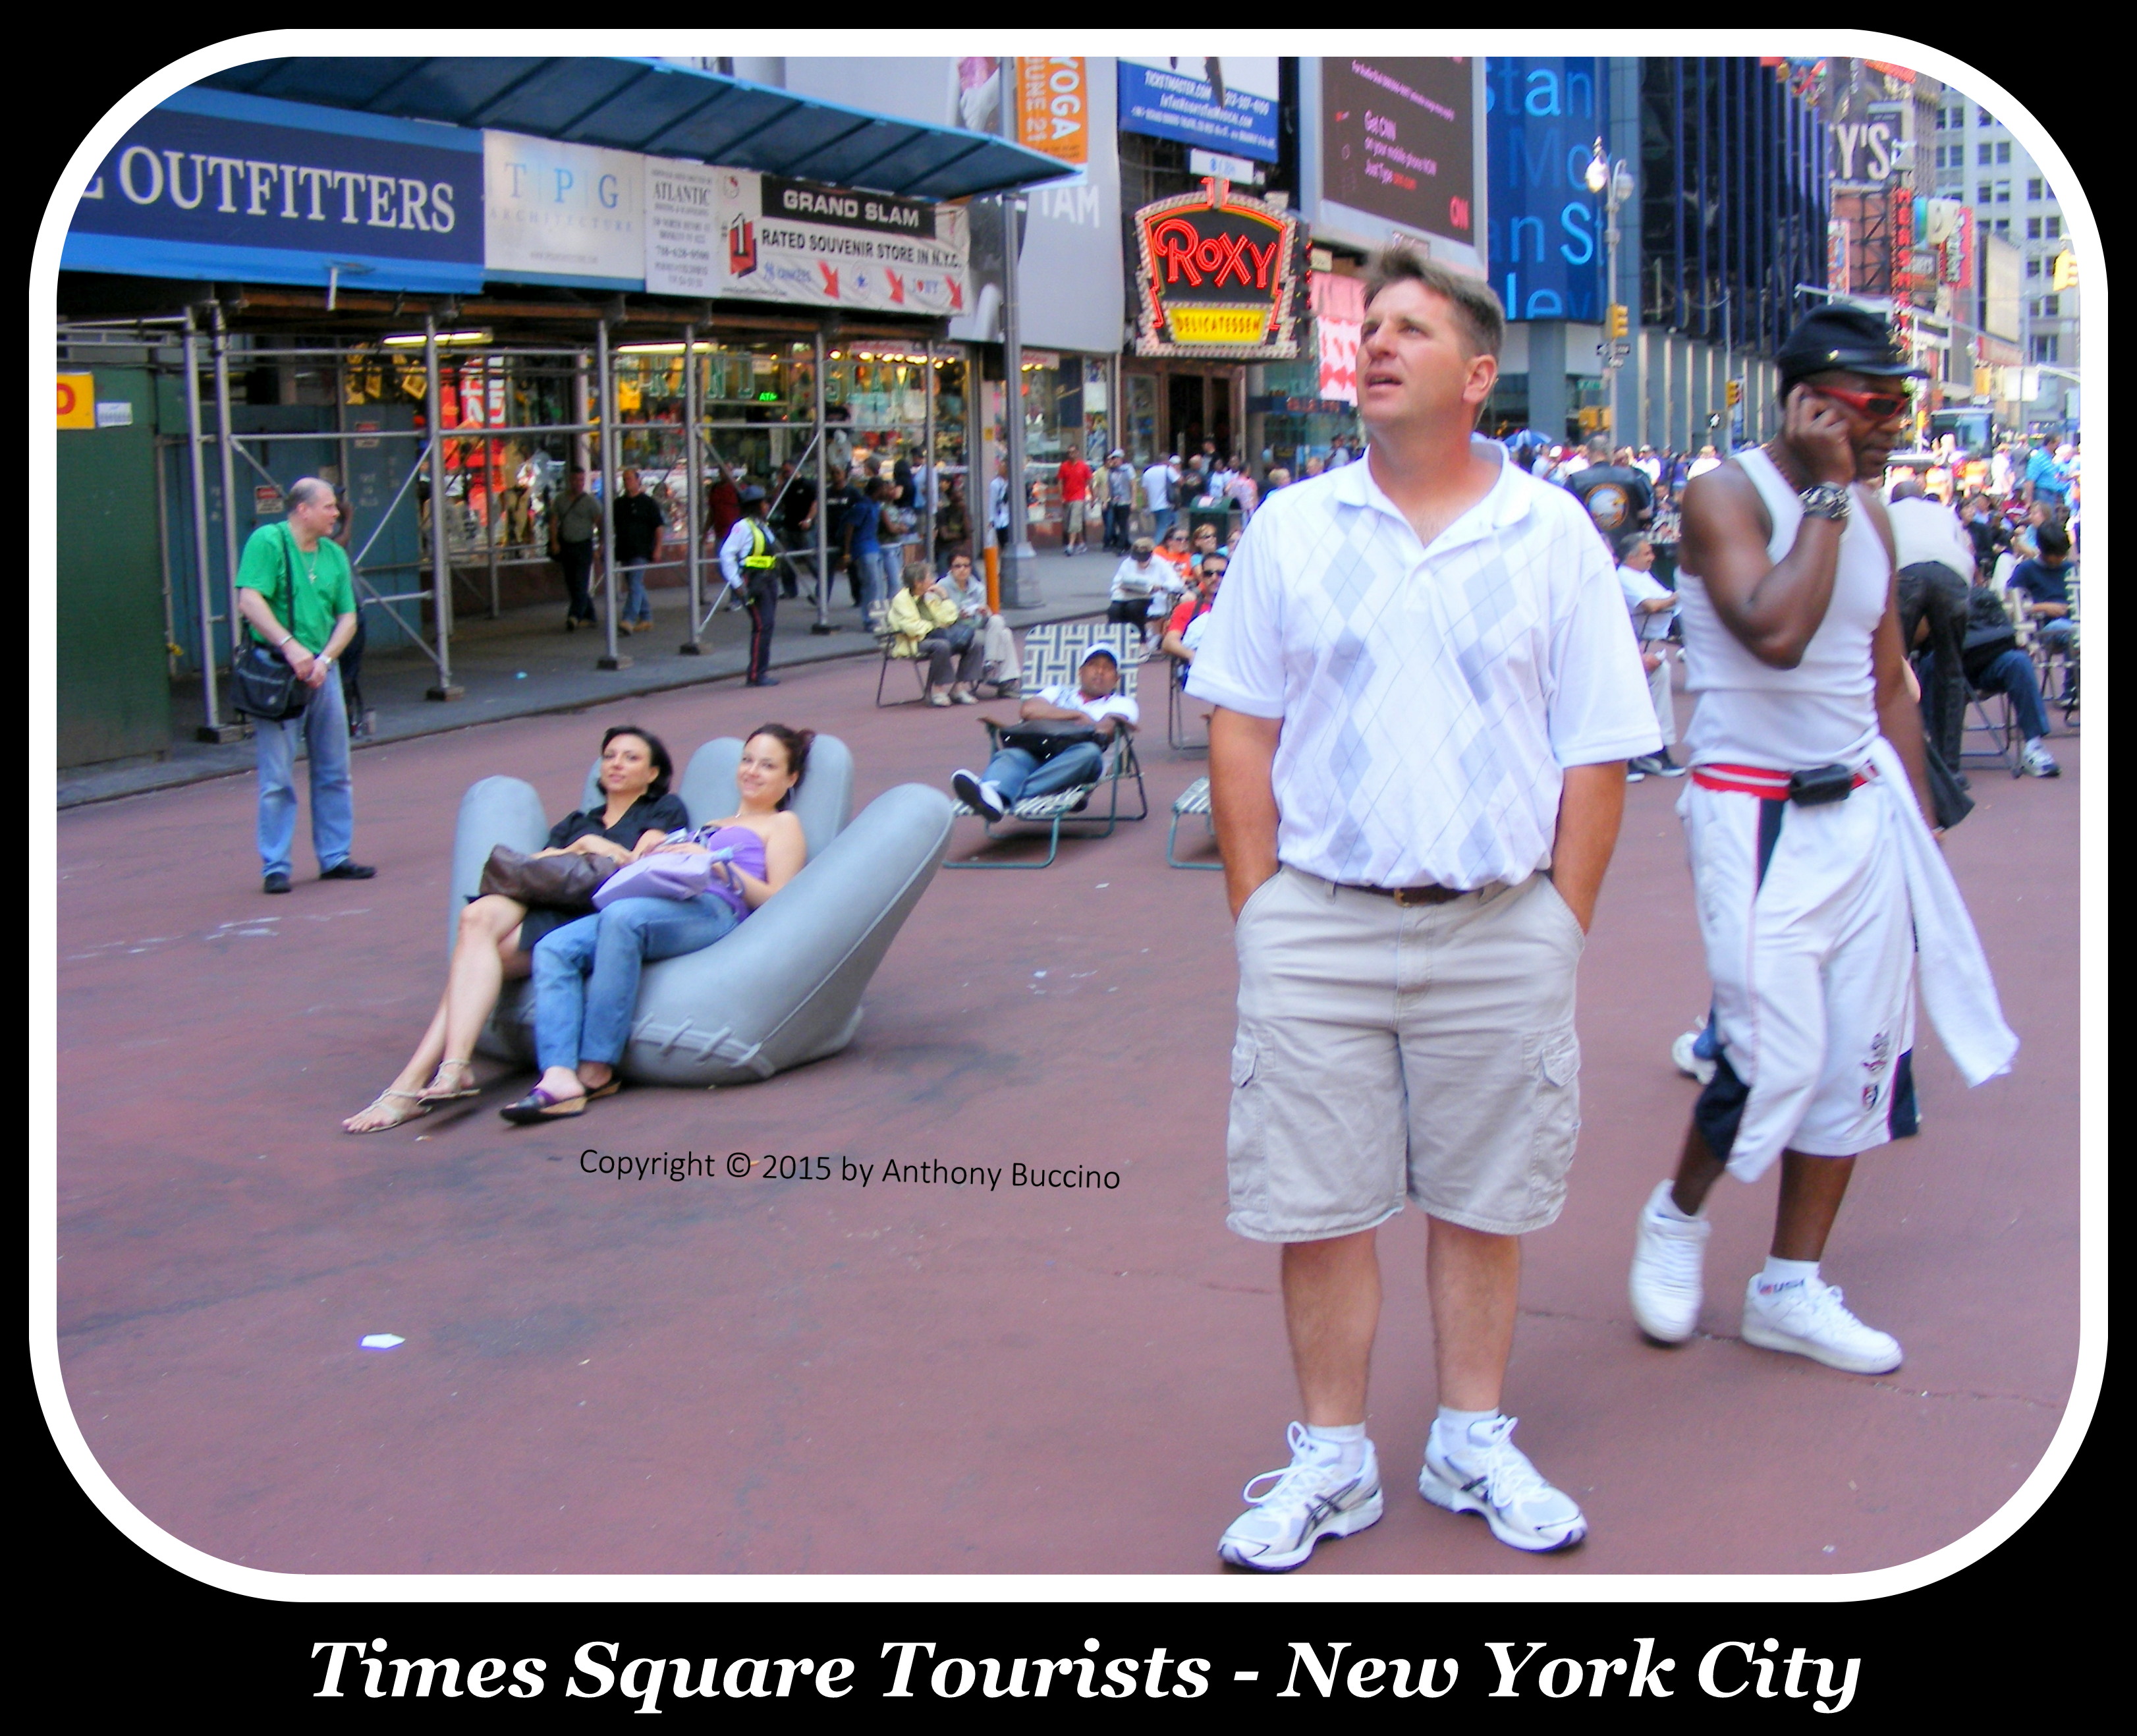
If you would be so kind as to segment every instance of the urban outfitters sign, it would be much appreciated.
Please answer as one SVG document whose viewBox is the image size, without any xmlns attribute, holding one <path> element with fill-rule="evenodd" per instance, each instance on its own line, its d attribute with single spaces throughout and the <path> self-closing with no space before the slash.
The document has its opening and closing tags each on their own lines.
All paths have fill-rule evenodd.
<svg viewBox="0 0 2137 1736">
<path fill-rule="evenodd" d="M 1138 354 L 1280 359 L 1297 356 L 1296 312 L 1299 250 L 1297 222 L 1289 211 L 1233 193 L 1226 181 L 1206 179 L 1203 193 L 1175 197 L 1144 207 L 1137 212 L 1141 312 L 1135 348 Z"/>
<path fill-rule="evenodd" d="M 334 265 L 352 288 L 479 291 L 484 267 L 481 139 L 476 133 L 212 90 L 190 90 L 171 97 L 132 127 L 103 161 L 77 203 L 62 259 L 67 268 L 197 280 L 324 285 Z"/>
</svg>

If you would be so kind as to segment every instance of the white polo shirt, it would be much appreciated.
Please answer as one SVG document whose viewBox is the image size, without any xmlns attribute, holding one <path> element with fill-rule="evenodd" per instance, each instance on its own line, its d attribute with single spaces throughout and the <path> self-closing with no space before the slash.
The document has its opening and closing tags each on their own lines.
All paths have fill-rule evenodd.
<svg viewBox="0 0 2137 1736">
<path fill-rule="evenodd" d="M 1564 767 L 1628 759 L 1661 747 L 1654 711 L 1610 556 L 1576 496 L 1522 473 L 1493 442 L 1475 439 L 1472 450 L 1501 466 L 1495 486 L 1426 548 L 1361 461 L 1272 495 L 1244 531 L 1187 680 L 1190 695 L 1283 724 L 1273 768 L 1281 861 L 1331 880 L 1386 886 L 1513 885 L 1550 864 Z"/>
</svg>

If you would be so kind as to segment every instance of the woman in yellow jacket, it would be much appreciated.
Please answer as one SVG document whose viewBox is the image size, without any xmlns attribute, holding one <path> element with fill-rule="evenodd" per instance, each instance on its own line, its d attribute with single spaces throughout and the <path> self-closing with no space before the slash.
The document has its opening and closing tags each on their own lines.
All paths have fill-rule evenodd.
<svg viewBox="0 0 2137 1736">
<path fill-rule="evenodd" d="M 904 568 L 903 586 L 890 602 L 884 624 L 895 636 L 891 655 L 899 658 L 927 657 L 930 661 L 927 703 L 933 706 L 979 703 L 972 690 L 981 672 L 984 649 L 972 623 L 961 620 L 958 607 L 936 581 L 925 562 L 914 560 Z"/>
</svg>

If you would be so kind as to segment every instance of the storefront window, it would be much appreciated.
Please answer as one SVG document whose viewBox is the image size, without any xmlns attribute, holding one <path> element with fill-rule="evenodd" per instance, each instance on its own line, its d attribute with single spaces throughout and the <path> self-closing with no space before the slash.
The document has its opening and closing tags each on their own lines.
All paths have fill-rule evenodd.
<svg viewBox="0 0 2137 1736">
<path fill-rule="evenodd" d="M 1355 405 L 1345 402 L 1320 398 L 1320 363 L 1317 354 L 1293 360 L 1264 364 L 1261 402 L 1265 407 L 1262 431 L 1263 454 L 1249 456 L 1264 458 L 1268 465 L 1287 468 L 1297 477 L 1309 458 L 1327 459 L 1339 436 L 1356 440 L 1361 433 Z"/>
<path fill-rule="evenodd" d="M 1500 373 L 1487 402 L 1480 424 L 1482 432 L 1494 439 L 1505 439 L 1529 425 L 1529 378 L 1526 373 Z"/>
<path fill-rule="evenodd" d="M 1122 383 L 1125 448 L 1140 470 L 1153 461 L 1157 454 L 1159 434 L 1158 408 L 1158 381 L 1154 374 L 1137 372 L 1124 373 Z"/>
</svg>

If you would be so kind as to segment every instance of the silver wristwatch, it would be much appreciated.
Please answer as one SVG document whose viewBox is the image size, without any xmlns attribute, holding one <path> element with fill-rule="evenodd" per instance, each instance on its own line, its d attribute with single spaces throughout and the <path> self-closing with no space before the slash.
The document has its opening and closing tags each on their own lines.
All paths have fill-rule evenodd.
<svg viewBox="0 0 2137 1736">
<path fill-rule="evenodd" d="M 1847 485 L 1826 482 L 1814 485 L 1800 491 L 1799 498 L 1805 515 L 1843 523 L 1849 518 L 1852 505 L 1852 490 Z"/>
</svg>

